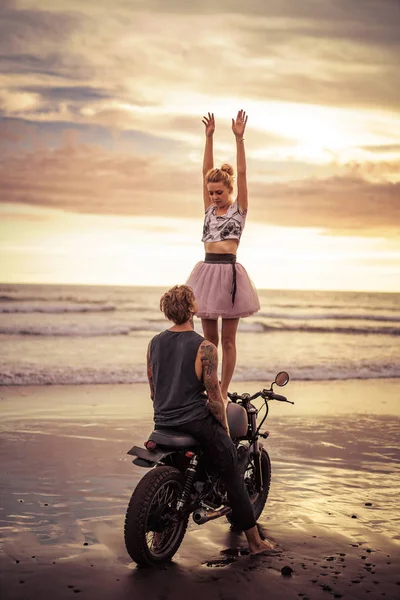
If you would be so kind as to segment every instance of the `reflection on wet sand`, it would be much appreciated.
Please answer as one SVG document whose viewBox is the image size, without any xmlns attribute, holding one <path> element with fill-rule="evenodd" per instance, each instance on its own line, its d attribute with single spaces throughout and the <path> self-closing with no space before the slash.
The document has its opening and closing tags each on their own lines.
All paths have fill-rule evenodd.
<svg viewBox="0 0 400 600">
<path fill-rule="evenodd" d="M 128 414 L 115 418 L 87 418 L 83 406 L 67 418 L 64 413 L 60 419 L 17 414 L 4 420 L 0 456 L 5 469 L 2 476 L 2 507 L 0 518 L 4 540 L 2 562 L 4 598 L 56 597 L 67 598 L 79 591 L 97 599 L 144 597 L 157 585 L 159 598 L 239 598 L 251 592 L 254 599 L 265 598 L 266 586 L 272 597 L 313 597 L 322 590 L 353 598 L 376 597 L 376 590 L 390 598 L 396 598 L 399 564 L 400 518 L 397 507 L 400 482 L 399 418 L 395 415 L 319 416 L 305 415 L 277 416 L 271 411 L 268 426 L 272 434 L 265 444 L 270 453 L 273 468 L 270 496 L 260 522 L 265 535 L 277 543 L 277 554 L 254 561 L 248 555 L 243 533 L 230 530 L 224 518 L 199 527 L 190 521 L 188 532 L 173 563 L 163 570 L 149 573 L 136 569 L 125 552 L 122 533 L 125 511 L 131 492 L 145 471 L 132 465 L 126 453 L 133 441 L 140 442 L 152 425 L 148 415 L 127 424 Z M 293 568 L 293 575 L 283 575 L 283 567 Z"/>
</svg>

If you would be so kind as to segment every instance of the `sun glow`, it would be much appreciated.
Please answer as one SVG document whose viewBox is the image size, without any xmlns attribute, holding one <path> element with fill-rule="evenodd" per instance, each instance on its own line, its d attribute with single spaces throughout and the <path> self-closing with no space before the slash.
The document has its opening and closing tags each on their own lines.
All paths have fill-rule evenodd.
<svg viewBox="0 0 400 600">
<path fill-rule="evenodd" d="M 1 281 L 13 283 L 22 282 L 134 285 L 170 285 L 186 281 L 195 263 L 203 258 L 203 249 L 200 240 L 201 223 L 196 219 L 103 216 L 68 213 L 59 210 L 9 205 L 4 205 L 0 235 Z M 394 291 L 398 290 L 396 274 L 400 263 L 400 246 L 378 238 L 371 240 L 359 237 L 329 236 L 316 229 L 306 228 L 271 227 L 249 221 L 238 254 L 238 259 L 246 267 L 257 288 Z"/>
<path fill-rule="evenodd" d="M 257 101 L 247 98 L 217 97 L 210 102 L 210 97 L 186 91 L 184 104 L 181 95 L 174 90 L 166 90 L 163 104 L 144 106 L 123 103 L 118 106 L 127 113 L 129 122 L 129 115 L 159 123 L 166 118 L 192 117 L 198 121 L 199 116 L 207 112 L 206 107 L 215 114 L 219 127 L 229 130 L 230 124 L 230 117 L 235 115 L 239 107 L 243 107 L 250 116 L 247 128 L 250 138 L 252 131 L 275 135 L 288 141 L 287 146 L 282 148 L 268 148 L 256 150 L 254 156 L 261 158 L 281 153 L 281 158 L 304 159 L 318 163 L 338 162 L 343 163 L 366 155 L 359 147 L 371 145 L 377 145 L 400 138 L 400 124 L 395 122 L 392 115 L 377 110 L 338 108 L 300 103 L 268 101 Z M 169 131 L 162 134 L 167 136 L 172 135 L 186 141 L 196 142 L 199 138 L 194 133 Z M 252 152 L 251 145 L 247 151 Z"/>
</svg>

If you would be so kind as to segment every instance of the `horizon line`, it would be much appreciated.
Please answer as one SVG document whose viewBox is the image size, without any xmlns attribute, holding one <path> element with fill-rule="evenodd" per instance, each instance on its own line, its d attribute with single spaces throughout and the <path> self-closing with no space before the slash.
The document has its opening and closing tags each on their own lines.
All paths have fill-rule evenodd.
<svg viewBox="0 0 400 600">
<path fill-rule="evenodd" d="M 184 285 L 184 283 L 174 283 L 166 285 L 146 284 L 132 284 L 96 283 L 74 283 L 70 282 L 66 283 L 58 282 L 22 282 L 24 281 L 16 282 L 0 281 L 0 287 L 9 285 L 10 286 L 58 286 L 81 287 L 89 287 L 140 288 L 169 289 L 175 285 Z M 372 290 L 354 289 L 350 290 L 330 289 L 289 288 L 275 287 L 270 287 L 266 288 L 260 287 L 256 287 L 257 291 L 308 292 L 319 293 L 323 292 L 336 293 L 355 293 L 378 294 L 400 294 L 400 288 L 398 291 L 390 290 Z"/>
</svg>

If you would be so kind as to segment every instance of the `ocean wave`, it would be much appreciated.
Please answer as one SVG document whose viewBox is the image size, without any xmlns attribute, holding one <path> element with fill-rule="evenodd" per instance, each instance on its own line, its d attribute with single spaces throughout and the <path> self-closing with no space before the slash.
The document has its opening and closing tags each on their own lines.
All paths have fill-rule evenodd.
<svg viewBox="0 0 400 600">
<path fill-rule="evenodd" d="M 73 385 L 96 384 L 124 384 L 147 383 L 147 375 L 144 367 L 133 367 L 129 366 L 119 367 L 86 368 L 56 367 L 37 368 L 38 365 L 20 364 L 14 368 L 9 366 L 0 373 L 0 385 Z M 344 368 L 315 365 L 311 367 L 295 367 L 287 368 L 292 381 L 324 381 L 364 379 L 378 379 L 399 378 L 400 374 L 397 365 L 370 365 L 359 368 Z M 282 369 L 278 366 L 269 365 L 268 370 L 260 368 L 237 368 L 232 381 L 231 390 L 241 393 L 248 390 L 241 389 L 237 384 L 249 382 L 263 382 L 263 385 L 269 385 L 277 372 Z"/>
<path fill-rule="evenodd" d="M 258 312 L 256 316 L 264 318 L 273 319 L 306 321 L 323 320 L 342 320 L 365 321 L 388 322 L 400 322 L 400 314 L 396 311 L 397 314 L 391 315 L 377 315 L 373 313 L 339 313 L 341 312 L 333 313 L 326 313 L 294 314 L 278 312 Z"/>
<path fill-rule="evenodd" d="M 154 323 L 132 325 L 128 323 L 109 323 L 101 324 L 87 323 L 82 325 L 77 323 L 60 324 L 50 323 L 52 324 L 30 325 L 19 325 L 15 324 L 11 325 L 0 325 L 0 334 L 11 335 L 42 336 L 67 337 L 90 337 L 127 335 L 142 331 L 145 332 L 158 332 L 165 328 L 165 324 L 162 325 Z"/>
<path fill-rule="evenodd" d="M 57 314 L 70 313 L 82 313 L 105 312 L 112 312 L 116 310 L 115 305 L 103 303 L 63 303 L 57 301 L 53 303 L 50 302 L 42 303 L 32 301 L 30 302 L 20 302 L 19 304 L 7 303 L 0 303 L 0 313 L 7 314 L 25 313 L 23 314 L 34 313 Z"/>
<path fill-rule="evenodd" d="M 89 299 L 90 294 L 83 297 L 76 294 L 63 294 L 55 293 L 53 286 L 49 286 L 49 289 L 44 289 L 43 294 L 37 293 L 32 295 L 32 293 L 27 293 L 23 291 L 18 291 L 0 294 L 0 302 L 41 302 L 45 303 L 49 301 L 60 302 L 85 303 L 104 303 L 104 299 L 97 299 L 93 298 Z"/>
<path fill-rule="evenodd" d="M 256 333 L 289 332 L 318 333 L 350 334 L 354 335 L 365 334 L 385 335 L 400 336 L 400 327 L 375 327 L 371 326 L 363 327 L 348 327 L 334 326 L 330 327 L 322 326 L 298 325 L 288 325 L 283 323 L 275 324 L 268 324 L 260 321 L 252 323 L 247 323 L 240 326 L 240 331 Z"/>
<path fill-rule="evenodd" d="M 388 363 L 384 365 L 370 362 L 369 364 L 357 365 L 318 364 L 304 366 L 304 365 L 278 365 L 268 364 L 268 370 L 258 367 L 236 367 L 234 376 L 232 381 L 246 382 L 253 381 L 266 381 L 267 383 L 274 378 L 275 374 L 282 370 L 288 370 L 291 380 L 302 381 L 317 380 L 321 381 L 338 380 L 369 379 L 377 379 L 400 378 L 400 372 L 396 363 Z"/>
<path fill-rule="evenodd" d="M 39 313 L 48 314 L 93 313 L 115 312 L 124 314 L 129 313 L 148 313 L 147 320 L 153 320 L 148 317 L 154 311 L 154 307 L 126 299 L 122 303 L 120 300 L 111 302 L 97 300 L 80 299 L 70 296 L 62 296 L 49 299 L 38 296 L 26 296 L 0 295 L 0 314 L 30 314 Z M 288 310 L 282 310 L 290 307 L 285 306 L 276 311 L 261 311 L 257 313 L 256 317 L 264 320 L 309 322 L 314 321 L 343 321 L 389 323 L 400 323 L 400 316 L 399 311 L 394 309 L 386 310 L 384 315 L 374 313 L 375 309 L 365 314 L 358 312 L 343 312 L 339 311 L 333 312 L 320 312 L 317 305 L 313 305 L 316 311 L 308 312 L 292 312 Z M 270 327 L 274 329 L 280 327 L 275 324 L 271 325 L 261 322 L 263 327 L 258 327 L 259 332 Z M 292 308 L 305 308 L 300 306 Z M 253 331 L 257 330 L 253 326 Z"/>
<path fill-rule="evenodd" d="M 342 299 L 336 303 L 328 304 L 322 300 L 310 303 L 298 302 L 300 303 L 276 302 L 268 302 L 268 298 L 264 298 L 264 299 L 270 308 L 277 308 L 278 310 L 285 309 L 305 310 L 314 309 L 321 309 L 329 311 L 332 310 L 340 310 L 349 308 L 349 303 L 344 303 Z M 394 301 L 390 301 L 385 304 L 370 304 L 368 307 L 369 310 L 374 312 L 391 311 L 397 310 Z M 362 305 L 355 304 L 356 309 Z"/>
<path fill-rule="evenodd" d="M 132 335 L 139 332 L 162 332 L 166 327 L 165 321 L 155 320 L 144 320 L 136 322 L 115 322 L 58 323 L 54 322 L 37 324 L 15 323 L 0 323 L 0 334 L 8 335 L 71 337 L 87 337 Z M 246 334 L 281 333 L 304 333 L 356 335 L 387 335 L 396 337 L 400 335 L 400 327 L 344 327 L 338 326 L 332 327 L 305 325 L 289 325 L 284 323 L 270 324 L 260 321 L 252 322 L 242 321 L 239 326 L 239 332 Z M 196 323 L 195 330 L 202 334 L 200 324 Z"/>
</svg>

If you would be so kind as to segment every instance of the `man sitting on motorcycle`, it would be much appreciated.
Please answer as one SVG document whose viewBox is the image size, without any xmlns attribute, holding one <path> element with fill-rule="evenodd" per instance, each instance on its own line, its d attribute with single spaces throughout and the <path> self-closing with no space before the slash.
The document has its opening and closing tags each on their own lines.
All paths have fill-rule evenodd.
<svg viewBox="0 0 400 600">
<path fill-rule="evenodd" d="M 197 304 L 192 290 L 188 285 L 175 286 L 163 295 L 160 301 L 160 309 L 173 324 L 170 328 L 155 336 L 149 343 L 147 354 L 147 371 L 154 408 L 154 418 L 156 429 L 168 428 L 191 435 L 198 441 L 211 464 L 218 469 L 225 486 L 234 521 L 239 525 L 246 535 L 252 556 L 273 550 L 273 544 L 261 539 L 254 517 L 253 510 L 239 465 L 235 446 L 230 437 L 225 407 L 221 393 L 217 374 L 218 354 L 216 346 L 193 330 L 193 316 L 197 310 Z"/>
</svg>

